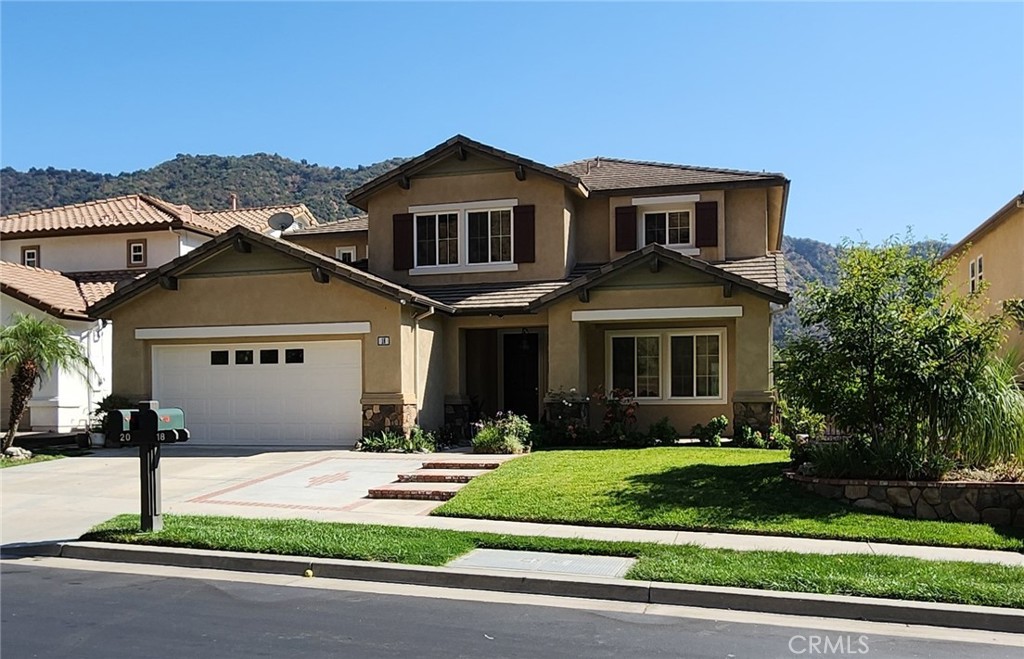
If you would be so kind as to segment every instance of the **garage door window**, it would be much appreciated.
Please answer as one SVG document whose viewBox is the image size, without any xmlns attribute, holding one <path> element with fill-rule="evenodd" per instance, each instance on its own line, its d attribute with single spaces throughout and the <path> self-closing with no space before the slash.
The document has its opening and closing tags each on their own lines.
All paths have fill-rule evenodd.
<svg viewBox="0 0 1024 659">
<path fill-rule="evenodd" d="M 225 350 L 216 350 L 210 352 L 210 361 L 211 365 L 227 365 L 229 362 L 229 351 Z"/>
<path fill-rule="evenodd" d="M 279 351 L 275 349 L 264 349 L 260 351 L 260 364 L 279 364 Z"/>
<path fill-rule="evenodd" d="M 246 365 L 253 364 L 253 350 L 235 350 L 235 365 Z"/>
<path fill-rule="evenodd" d="M 304 349 L 285 349 L 285 364 L 299 364 L 304 363 Z"/>
</svg>

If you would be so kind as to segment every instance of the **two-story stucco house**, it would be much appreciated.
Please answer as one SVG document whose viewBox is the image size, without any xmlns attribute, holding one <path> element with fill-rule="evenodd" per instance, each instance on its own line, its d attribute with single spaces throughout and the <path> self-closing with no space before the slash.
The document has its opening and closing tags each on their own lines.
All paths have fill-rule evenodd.
<svg viewBox="0 0 1024 659">
<path fill-rule="evenodd" d="M 488 414 L 507 409 L 538 419 L 548 392 L 628 390 L 638 398 L 642 425 L 667 416 L 680 431 L 720 414 L 766 425 L 773 401 L 771 371 L 772 311 L 787 302 L 781 246 L 789 182 L 783 175 L 599 158 L 552 167 L 457 136 L 351 192 L 346 199 L 368 215 L 277 238 L 235 228 L 118 290 L 89 309 L 91 314 L 114 321 L 113 391 L 185 408 L 195 443 L 264 443 L 351 444 L 367 431 L 389 426 L 433 428 L 465 419 L 472 404 Z"/>
<path fill-rule="evenodd" d="M 221 211 L 197 211 L 146 195 L 128 195 L 103 200 L 0 216 L 0 322 L 8 325 L 14 312 L 51 317 L 80 342 L 95 367 L 95 374 L 86 379 L 77 373 L 62 372 L 49 374 L 34 393 L 21 428 L 66 432 L 84 427 L 95 404 L 110 392 L 112 331 L 108 322 L 89 315 L 85 308 L 112 292 L 118 282 L 128 281 L 188 252 L 239 223 L 261 232 L 270 230 L 266 222 L 273 213 L 288 212 L 296 218 L 295 229 L 316 225 L 316 220 L 303 205 L 257 208 L 234 208 Z M 2 376 L 0 384 L 0 421 L 6 429 L 9 410 L 9 379 Z"/>
<path fill-rule="evenodd" d="M 958 258 L 951 283 L 961 294 L 974 293 L 982 289 L 982 282 L 987 283 L 985 312 L 989 314 L 998 313 L 1004 300 L 1024 299 L 1024 192 L 1014 197 L 945 253 L 943 258 Z M 1024 357 L 1024 328 L 1015 325 L 1010 329 L 1003 348 L 1004 352 L 1015 350 Z"/>
</svg>

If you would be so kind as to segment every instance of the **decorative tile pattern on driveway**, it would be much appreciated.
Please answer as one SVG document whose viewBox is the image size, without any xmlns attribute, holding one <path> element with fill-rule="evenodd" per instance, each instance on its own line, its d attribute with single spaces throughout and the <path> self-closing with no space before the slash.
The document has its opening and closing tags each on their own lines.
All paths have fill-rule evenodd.
<svg viewBox="0 0 1024 659">
<path fill-rule="evenodd" d="M 335 457 L 324 457 L 251 479 L 189 499 L 187 503 L 195 503 L 311 511 L 346 511 L 366 497 L 368 489 L 392 482 L 397 473 L 417 469 L 424 460 L 420 457 L 409 459 L 378 459 Z"/>
</svg>

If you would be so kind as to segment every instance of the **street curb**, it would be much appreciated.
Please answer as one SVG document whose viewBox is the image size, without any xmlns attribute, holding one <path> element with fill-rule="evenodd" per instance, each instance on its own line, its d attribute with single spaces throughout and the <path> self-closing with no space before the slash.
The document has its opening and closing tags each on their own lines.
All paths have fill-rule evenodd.
<svg viewBox="0 0 1024 659">
<path fill-rule="evenodd" d="M 541 575 L 334 559 L 79 541 L 9 547 L 5 553 L 26 556 L 56 556 L 73 559 L 291 575 L 298 576 L 311 568 L 314 577 L 582 598 L 756 612 L 957 628 L 997 632 L 1024 633 L 1024 610 L 836 595 L 828 595 L 563 575 Z"/>
</svg>

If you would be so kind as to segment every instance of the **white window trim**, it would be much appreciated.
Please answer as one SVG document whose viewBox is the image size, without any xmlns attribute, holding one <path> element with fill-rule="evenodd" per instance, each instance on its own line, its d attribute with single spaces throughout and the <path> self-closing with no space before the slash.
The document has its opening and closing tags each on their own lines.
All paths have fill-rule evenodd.
<svg viewBox="0 0 1024 659">
<path fill-rule="evenodd" d="M 357 248 L 353 245 L 345 245 L 343 246 L 339 246 L 335 248 L 335 258 L 339 261 L 343 261 L 343 255 L 348 254 L 351 256 L 351 262 L 357 261 Z"/>
<path fill-rule="evenodd" d="M 145 257 L 146 248 L 145 244 L 140 241 L 129 241 L 129 257 L 130 265 L 144 265 L 146 260 Z M 136 248 L 139 248 L 138 253 L 136 253 Z M 136 255 L 138 258 L 136 261 Z"/>
<path fill-rule="evenodd" d="M 663 196 L 647 197 L 633 197 L 630 203 L 635 206 L 649 206 L 686 203 L 692 203 L 699 202 L 701 198 L 699 194 L 692 194 L 688 195 Z"/>
<path fill-rule="evenodd" d="M 462 251 L 463 242 L 460 238 L 464 223 L 460 212 L 450 210 L 445 211 L 423 212 L 413 214 L 413 245 L 414 269 L 443 268 L 457 266 L 464 262 Z M 418 235 L 419 219 L 424 216 L 434 216 L 435 237 L 434 241 L 435 261 L 439 261 L 440 238 L 438 234 L 438 215 L 455 215 L 457 230 L 456 242 L 458 263 L 454 264 L 449 263 L 422 266 L 417 264 L 419 254 L 418 245 Z"/>
<path fill-rule="evenodd" d="M 207 338 L 240 338 L 274 336 L 307 336 L 345 334 L 368 334 L 371 330 L 371 322 L 340 322 L 333 323 L 254 325 L 150 328 L 137 328 L 134 333 L 136 339 L 184 339 Z"/>
<path fill-rule="evenodd" d="M 634 394 L 634 399 L 640 402 L 661 402 L 664 397 L 664 361 L 663 357 L 664 340 L 660 331 L 647 331 L 639 330 L 637 331 L 609 332 L 606 340 L 607 384 L 606 391 L 612 391 L 613 387 L 612 368 L 612 343 L 614 338 L 631 338 L 635 339 L 648 338 L 658 338 L 659 379 L 658 384 L 660 395 L 655 397 L 646 396 L 642 397 Z M 634 343 L 634 390 L 637 377 L 638 359 L 636 355 L 636 348 Z"/>
<path fill-rule="evenodd" d="M 970 260 L 968 272 L 969 278 L 969 291 L 973 294 L 979 290 L 984 279 L 983 259 L 983 255 L 980 255 Z"/>
<path fill-rule="evenodd" d="M 672 320 L 679 319 L 737 318 L 743 316 L 743 306 L 717 306 L 713 307 L 686 307 L 615 309 L 572 311 L 571 319 L 577 322 L 600 321 Z"/>
<path fill-rule="evenodd" d="M 513 252 L 514 242 L 514 207 L 494 207 L 496 208 L 476 209 L 468 209 L 463 213 L 466 238 L 464 248 L 460 242 L 460 263 L 465 264 L 466 268 L 481 265 L 508 264 L 514 263 L 514 256 Z M 469 260 L 469 241 L 470 237 L 469 228 L 469 218 L 468 216 L 470 212 L 488 212 L 488 261 L 480 263 L 471 263 Z M 495 261 L 491 259 L 491 252 L 490 213 L 498 211 L 509 211 L 509 222 L 510 258 L 506 261 Z"/>
<path fill-rule="evenodd" d="M 611 391 L 613 379 L 612 375 L 612 339 L 616 337 L 642 337 L 659 336 L 660 381 L 659 385 L 660 397 L 656 398 L 645 397 L 636 399 L 641 405 L 696 405 L 723 404 L 728 402 L 728 335 L 727 328 L 721 327 L 706 328 L 667 329 L 651 330 L 619 330 L 605 332 L 605 385 L 607 391 Z M 719 338 L 719 397 L 671 397 L 671 336 L 706 336 L 716 334 Z"/>
<path fill-rule="evenodd" d="M 668 214 L 675 212 L 684 212 L 689 214 L 689 227 L 690 241 L 686 243 L 666 243 L 661 246 L 690 255 L 699 255 L 700 250 L 694 246 L 695 230 L 695 205 L 685 207 L 675 206 L 663 209 L 653 208 L 638 208 L 638 239 L 637 244 L 642 248 L 647 245 L 646 239 L 645 222 L 647 214 L 665 214 L 666 241 L 668 238 Z"/>
<path fill-rule="evenodd" d="M 514 244 L 515 226 L 515 207 L 519 205 L 519 199 L 514 198 L 493 200 L 444 204 L 409 206 L 408 210 L 413 216 L 413 249 L 414 267 L 409 270 L 409 275 L 471 274 L 475 273 L 512 272 L 518 271 L 520 265 L 515 262 Z M 509 261 L 491 261 L 484 263 L 470 263 L 468 253 L 469 237 L 468 214 L 472 211 L 510 211 L 510 236 L 511 248 Z M 458 264 L 418 265 L 418 217 L 425 215 L 439 215 L 441 214 L 456 214 L 458 230 L 457 242 L 458 246 Z"/>
<path fill-rule="evenodd" d="M 35 248 L 30 249 L 25 249 L 22 253 L 22 265 L 29 267 L 39 267 L 39 254 L 40 250 Z M 32 256 L 30 260 L 29 256 L 30 253 Z"/>
</svg>

